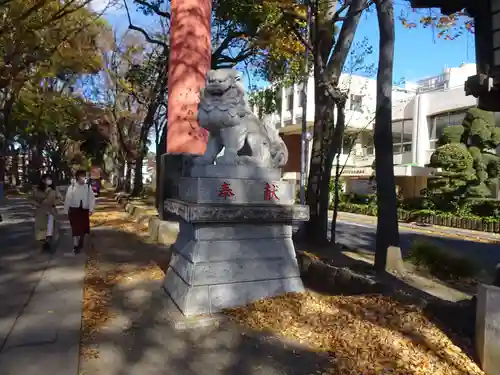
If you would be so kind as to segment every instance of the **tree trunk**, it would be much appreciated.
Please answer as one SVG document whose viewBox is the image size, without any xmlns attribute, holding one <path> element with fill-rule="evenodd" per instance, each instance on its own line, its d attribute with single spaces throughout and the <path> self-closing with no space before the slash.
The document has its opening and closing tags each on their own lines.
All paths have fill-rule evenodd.
<svg viewBox="0 0 500 375">
<path fill-rule="evenodd" d="M 7 144 L 6 140 L 2 141 L 0 139 L 0 184 L 4 183 L 5 182 L 6 172 L 6 164 L 7 148 Z"/>
<path fill-rule="evenodd" d="M 386 272 L 388 248 L 392 246 L 399 247 L 399 236 L 397 214 L 397 205 L 393 159 L 392 124 L 392 90 L 394 47 L 395 36 L 393 7 L 392 0 L 377 0 L 376 5 L 380 35 L 378 72 L 377 77 L 377 91 L 374 140 L 376 158 L 375 163 L 377 190 L 377 206 L 378 210 L 377 223 L 375 265 L 377 272 Z"/>
<path fill-rule="evenodd" d="M 164 182 L 161 177 L 163 172 L 162 169 L 163 166 L 161 164 L 162 156 L 165 152 L 166 148 L 166 139 L 167 125 L 165 124 L 161 132 L 161 137 L 156 147 L 156 165 L 155 188 L 155 207 L 159 208 L 162 204 L 161 199 L 161 193 L 164 188 L 160 185 Z"/>
<path fill-rule="evenodd" d="M 306 226 L 306 237 L 309 242 L 319 244 L 325 244 L 328 240 L 328 209 L 327 204 L 325 209 L 325 194 L 327 202 L 329 195 L 329 181 L 322 181 L 330 175 L 325 172 L 326 152 L 325 141 L 328 141 L 327 132 L 329 127 L 334 125 L 332 120 L 334 117 L 334 107 L 332 98 L 327 91 L 326 87 L 323 83 L 319 69 L 315 69 L 315 122 L 312 148 L 308 182 L 306 194 L 306 202 L 310 209 L 310 218 Z"/>
<path fill-rule="evenodd" d="M 27 183 L 28 170 L 27 155 L 27 151 L 23 148 L 21 152 L 22 152 L 21 163 L 22 161 L 22 176 L 21 181 L 23 185 Z"/>
<path fill-rule="evenodd" d="M 11 140 L 11 130 L 10 115 L 11 115 L 14 103 L 14 97 L 11 95 L 5 94 L 8 99 L 3 103 L 3 107 L 1 113 L 2 118 L 0 120 L 3 124 L 2 130 L 4 134 L 0 134 L 0 183 L 5 184 L 6 174 L 6 160 L 8 156 L 9 147 L 8 146 Z"/>
<path fill-rule="evenodd" d="M 340 199 L 339 187 L 340 181 L 341 170 L 340 163 L 340 154 L 337 154 L 334 181 L 334 188 L 333 195 L 334 193 L 333 202 L 333 210 L 331 226 L 330 231 L 330 242 L 334 244 L 336 243 L 336 224 L 338 216 L 338 211 Z"/>
<path fill-rule="evenodd" d="M 14 182 L 15 186 L 19 186 L 20 182 L 19 169 L 20 166 L 19 165 L 20 154 L 19 150 L 18 150 L 14 152 L 13 161 L 13 184 Z"/>
<path fill-rule="evenodd" d="M 43 141 L 39 139 L 36 139 L 35 143 L 32 147 L 31 154 L 31 159 L 28 167 L 29 169 L 28 176 L 28 180 L 31 185 L 37 184 L 42 174 L 44 173 L 43 168 Z"/>
<path fill-rule="evenodd" d="M 114 170 L 116 178 L 116 192 L 120 192 L 125 190 L 125 183 L 124 179 L 125 169 L 125 165 L 123 161 L 117 161 L 114 167 Z"/>
<path fill-rule="evenodd" d="M 306 230 L 305 237 L 310 241 L 323 243 L 328 242 L 328 210 L 330 193 L 329 189 L 333 159 L 333 155 L 327 158 L 326 153 L 334 140 L 330 136 L 336 133 L 328 131 L 335 127 L 334 107 L 337 97 L 336 87 L 349 52 L 351 48 L 354 37 L 362 12 L 367 6 L 367 0 L 352 0 L 337 38 L 335 38 L 336 31 L 331 25 L 338 9 L 338 0 L 328 0 L 319 6 L 317 2 L 312 2 L 313 23 L 311 29 L 312 51 L 314 64 L 315 100 L 315 116 L 314 133 L 306 196 L 306 201 L 310 208 L 310 221 L 305 225 Z"/>
<path fill-rule="evenodd" d="M 143 191 L 143 175 L 142 171 L 144 158 L 144 154 L 143 152 L 139 152 L 137 158 L 135 159 L 134 174 L 133 179 L 134 179 L 132 192 L 131 195 L 135 197 L 136 197 L 140 196 Z"/>
<path fill-rule="evenodd" d="M 126 166 L 125 178 L 124 185 L 125 191 L 126 193 L 130 193 L 131 192 L 132 174 L 132 169 L 133 167 L 131 162 L 129 161 L 127 161 Z"/>
<path fill-rule="evenodd" d="M 334 244 L 336 243 L 336 224 L 338 212 L 339 198 L 339 182 L 341 173 L 340 162 L 340 157 L 342 149 L 342 142 L 346 124 L 345 123 L 345 105 L 346 97 L 342 96 L 337 103 L 337 121 L 332 140 L 331 147 L 329 151 L 328 159 L 330 160 L 328 166 L 331 172 L 334 157 L 337 156 L 334 180 L 334 201 L 333 214 L 330 232 L 330 242 Z"/>
</svg>

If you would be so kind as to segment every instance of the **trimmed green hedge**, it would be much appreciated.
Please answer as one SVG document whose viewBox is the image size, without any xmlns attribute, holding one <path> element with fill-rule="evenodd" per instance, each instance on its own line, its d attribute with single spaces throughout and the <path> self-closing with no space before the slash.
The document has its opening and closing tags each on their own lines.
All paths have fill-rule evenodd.
<svg viewBox="0 0 500 375">
<path fill-rule="evenodd" d="M 456 214 L 440 212 L 436 212 L 431 210 L 420 210 L 410 211 L 398 208 L 398 220 L 406 222 L 416 222 L 441 226 L 495 233 L 500 233 L 500 217 L 480 217 L 471 215 L 461 217 Z M 377 207 L 374 205 L 359 204 L 345 203 L 343 202 L 339 204 L 339 211 L 372 216 L 377 216 Z"/>
</svg>

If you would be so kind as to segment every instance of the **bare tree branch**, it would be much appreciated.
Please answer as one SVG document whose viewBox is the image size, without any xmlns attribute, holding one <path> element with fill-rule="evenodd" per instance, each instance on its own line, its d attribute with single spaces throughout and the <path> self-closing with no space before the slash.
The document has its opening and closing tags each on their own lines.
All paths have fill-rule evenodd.
<svg viewBox="0 0 500 375">
<path fill-rule="evenodd" d="M 123 1 L 125 7 L 129 24 L 128 29 L 133 30 L 140 32 L 148 42 L 154 44 L 159 45 L 165 48 L 169 48 L 168 44 L 166 42 L 156 39 L 152 38 L 146 30 L 138 26 L 134 25 L 133 25 L 128 5 L 126 0 Z M 140 1 L 135 0 L 138 2 Z"/>
<path fill-rule="evenodd" d="M 137 3 L 145 7 L 149 10 L 150 10 L 156 14 L 161 17 L 170 18 L 170 13 L 166 11 L 161 10 L 160 7 L 143 0 L 133 0 Z"/>
</svg>

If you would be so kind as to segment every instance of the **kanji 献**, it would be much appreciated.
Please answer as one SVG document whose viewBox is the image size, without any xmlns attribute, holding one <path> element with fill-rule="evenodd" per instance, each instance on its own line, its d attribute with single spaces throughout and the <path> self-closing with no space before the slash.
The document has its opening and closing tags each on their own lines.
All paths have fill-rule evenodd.
<svg viewBox="0 0 500 375">
<path fill-rule="evenodd" d="M 217 195 L 219 197 L 223 197 L 225 201 L 228 197 L 231 197 L 235 195 L 232 190 L 229 183 L 225 182 L 221 185 L 221 186 L 219 191 Z"/>
<path fill-rule="evenodd" d="M 276 184 L 272 184 L 266 183 L 264 191 L 264 200 L 279 200 L 278 196 L 277 195 L 278 187 Z"/>
</svg>

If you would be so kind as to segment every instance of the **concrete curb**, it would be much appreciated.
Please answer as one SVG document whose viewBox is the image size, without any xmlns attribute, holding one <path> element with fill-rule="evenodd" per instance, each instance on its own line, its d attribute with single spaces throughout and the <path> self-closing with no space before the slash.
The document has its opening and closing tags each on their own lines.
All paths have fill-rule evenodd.
<svg viewBox="0 0 500 375">
<path fill-rule="evenodd" d="M 148 237 L 151 242 L 169 246 L 174 242 L 179 230 L 179 223 L 172 221 L 163 221 L 159 219 L 158 215 L 152 215 L 148 212 L 150 209 L 136 205 L 132 202 L 129 201 L 129 196 L 123 193 L 119 193 L 114 196 L 115 201 L 130 215 L 137 225 L 146 226 L 148 231 Z"/>
</svg>

